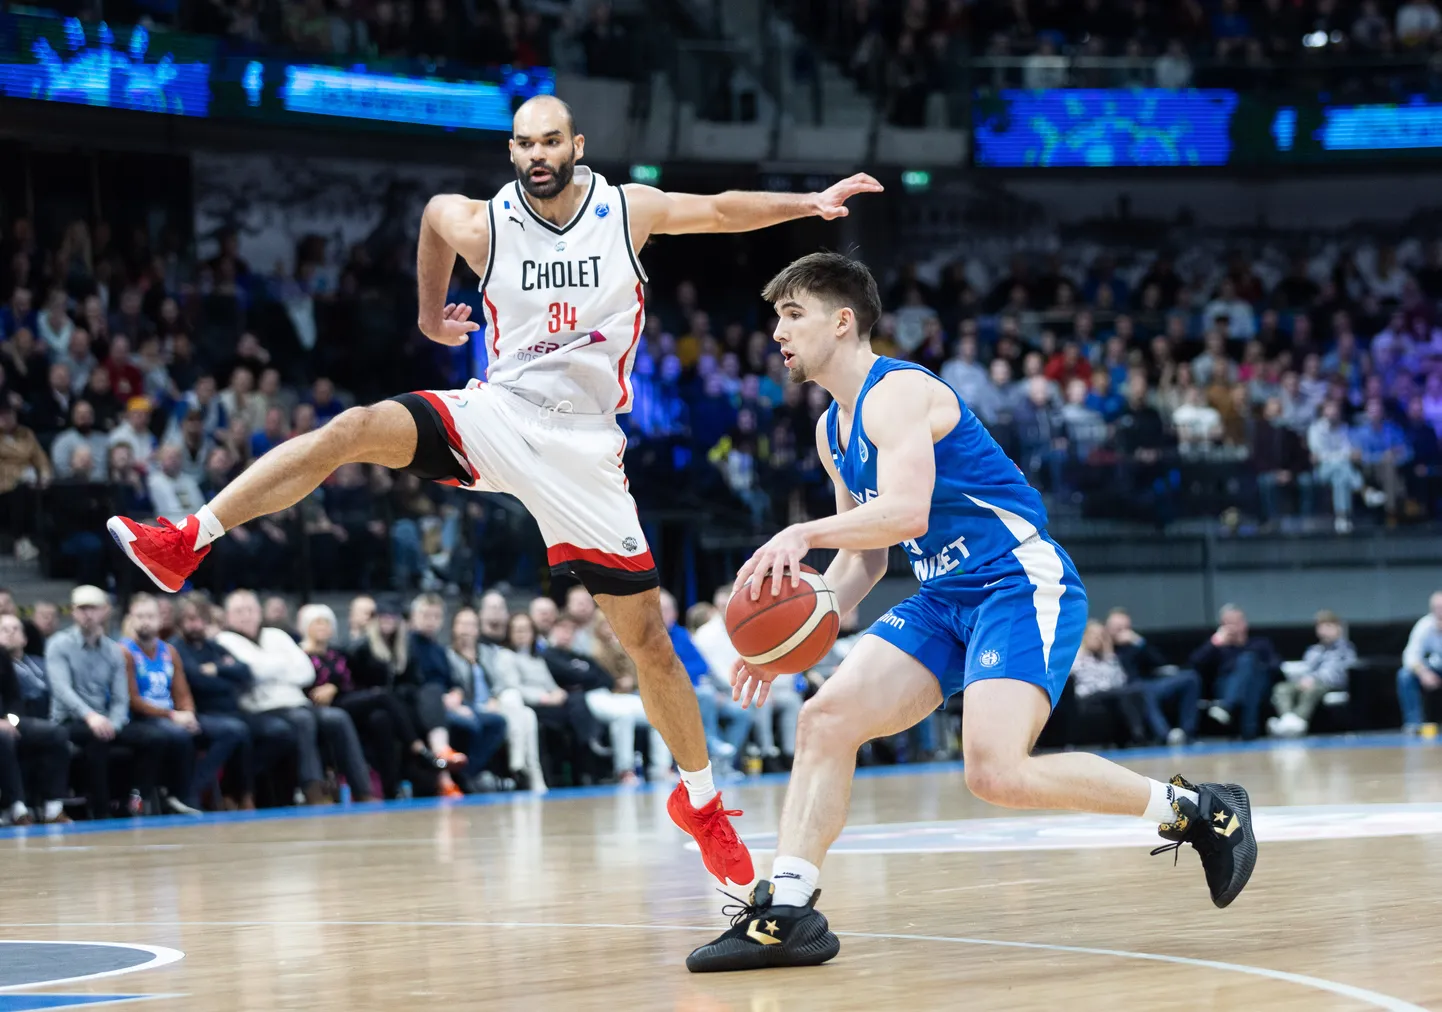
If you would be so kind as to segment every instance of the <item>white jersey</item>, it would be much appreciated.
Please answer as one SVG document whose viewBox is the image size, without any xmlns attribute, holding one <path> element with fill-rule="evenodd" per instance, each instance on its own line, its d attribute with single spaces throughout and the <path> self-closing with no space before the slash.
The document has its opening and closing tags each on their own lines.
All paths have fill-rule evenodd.
<svg viewBox="0 0 1442 1012">
<path fill-rule="evenodd" d="M 490 236 L 489 260 L 480 287 L 487 330 L 487 380 L 541 406 L 567 406 L 577 414 L 605 415 L 632 410 L 630 375 L 636 347 L 644 324 L 644 274 L 631 243 L 628 211 L 624 192 L 585 166 L 576 166 L 574 179 L 588 190 L 574 218 L 562 227 L 548 222 L 533 210 L 516 181 L 505 185 L 488 204 Z"/>
</svg>

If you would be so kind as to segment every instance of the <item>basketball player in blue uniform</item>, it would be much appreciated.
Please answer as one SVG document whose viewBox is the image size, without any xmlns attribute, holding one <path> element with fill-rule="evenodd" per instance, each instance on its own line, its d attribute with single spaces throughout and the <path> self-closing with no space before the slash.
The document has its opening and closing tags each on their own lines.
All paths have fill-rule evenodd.
<svg viewBox="0 0 1442 1012">
<path fill-rule="evenodd" d="M 1170 850 L 1189 842 L 1200 856 L 1214 904 L 1227 906 L 1247 883 L 1257 856 L 1247 793 L 1238 785 L 1154 781 L 1094 755 L 1076 752 L 1034 756 L 1031 751 L 1062 691 L 1089 616 L 1085 590 L 1068 555 L 1048 536 L 1042 499 L 953 390 L 921 366 L 875 355 L 869 335 L 882 310 L 875 282 L 865 265 L 836 253 L 815 253 L 792 263 L 762 293 L 780 316 L 775 335 L 793 382 L 818 382 L 835 400 L 817 427 L 817 447 L 836 488 L 836 515 L 791 526 L 760 548 L 737 575 L 740 592 L 776 594 L 812 548 L 839 550 L 825 575 L 843 614 L 856 606 L 885 573 L 890 546 L 903 545 L 922 587 L 880 618 L 801 713 L 795 762 L 783 810 L 771 879 L 759 881 L 724 935 L 691 953 L 686 965 L 697 972 L 819 964 L 837 955 L 840 943 L 816 908 L 820 863 L 846 821 L 857 750 L 865 741 L 911 728 L 956 692 L 964 692 L 963 749 L 967 787 L 979 798 L 1006 807 L 1135 815 L 1156 823 Z M 738 699 L 764 701 L 772 677 L 738 661 L 732 679 Z"/>
</svg>

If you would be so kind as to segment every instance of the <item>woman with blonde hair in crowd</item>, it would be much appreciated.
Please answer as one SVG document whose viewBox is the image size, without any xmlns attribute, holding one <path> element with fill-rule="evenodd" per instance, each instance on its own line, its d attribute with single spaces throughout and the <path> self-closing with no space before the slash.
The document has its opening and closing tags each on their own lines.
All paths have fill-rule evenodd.
<svg viewBox="0 0 1442 1012">
<path fill-rule="evenodd" d="M 448 708 L 448 718 L 467 725 L 485 714 L 500 715 L 506 722 L 510 770 L 517 783 L 538 794 L 547 791 L 539 750 L 539 726 L 535 712 L 525 704 L 518 689 L 513 687 L 492 692 L 488 674 L 481 660 L 479 619 L 474 608 L 460 608 L 452 619 L 451 643 L 447 653 L 460 705 Z M 467 728 L 477 733 L 479 728 Z"/>
<path fill-rule="evenodd" d="M 409 645 L 409 630 L 396 602 L 386 599 L 377 602 L 376 612 L 366 625 L 365 638 L 352 652 L 352 666 L 357 685 L 362 688 L 383 690 L 399 699 L 406 714 L 414 720 L 418 715 L 414 695 L 408 692 L 411 687 L 407 679 L 410 666 Z M 421 728 L 418 720 L 413 726 L 414 732 L 423 732 L 431 753 L 448 767 L 438 774 L 437 790 L 441 797 L 459 797 L 463 793 L 447 770 L 466 764 L 466 757 L 450 748 L 449 733 L 445 726 Z"/>
<path fill-rule="evenodd" d="M 331 608 L 321 604 L 309 604 L 300 609 L 297 620 L 302 648 L 311 659 L 316 672 L 316 681 L 306 693 L 317 707 L 335 705 L 348 713 L 369 753 L 372 765 L 380 779 L 385 796 L 396 797 L 401 779 L 400 751 L 405 750 L 426 766 L 445 776 L 446 764 L 420 739 L 403 703 L 388 689 L 357 687 L 346 654 L 331 645 L 337 632 L 337 620 Z"/>
</svg>

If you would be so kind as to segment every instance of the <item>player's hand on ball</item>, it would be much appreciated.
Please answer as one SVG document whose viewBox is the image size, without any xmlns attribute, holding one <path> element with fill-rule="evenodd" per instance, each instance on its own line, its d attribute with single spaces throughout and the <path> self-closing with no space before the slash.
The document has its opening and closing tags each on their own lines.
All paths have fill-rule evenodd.
<svg viewBox="0 0 1442 1012">
<path fill-rule="evenodd" d="M 861 193 L 882 192 L 884 188 L 876 179 L 866 173 L 858 173 L 838 182 L 826 190 L 816 195 L 816 207 L 815 214 L 827 220 L 848 216 L 849 212 L 845 205 L 847 199 Z"/>
<path fill-rule="evenodd" d="M 731 682 L 733 689 L 733 701 L 740 701 L 744 710 L 754 702 L 758 708 L 763 705 L 768 697 L 771 683 L 778 676 L 764 672 L 749 665 L 744 659 L 738 658 L 734 663 L 731 675 Z"/>
<path fill-rule="evenodd" d="M 809 541 L 797 526 L 786 528 L 757 550 L 739 572 L 733 590 L 733 594 L 753 578 L 750 594 L 753 601 L 760 598 L 763 583 L 767 574 L 771 576 L 771 592 L 773 596 L 779 595 L 785 573 L 789 570 L 793 587 L 799 586 L 802 560 L 809 550 Z"/>
<path fill-rule="evenodd" d="M 471 307 L 465 304 L 447 304 L 439 321 L 421 321 L 420 328 L 427 338 L 443 345 L 458 346 L 468 342 L 470 333 L 479 329 L 479 324 L 470 321 Z"/>
</svg>

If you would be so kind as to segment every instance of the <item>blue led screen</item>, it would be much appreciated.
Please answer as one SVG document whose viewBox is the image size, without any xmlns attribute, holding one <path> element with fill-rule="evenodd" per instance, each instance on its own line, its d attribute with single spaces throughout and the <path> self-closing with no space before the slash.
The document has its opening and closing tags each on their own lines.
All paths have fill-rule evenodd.
<svg viewBox="0 0 1442 1012">
<path fill-rule="evenodd" d="M 1230 123 L 1239 101 L 1236 93 L 1228 90 L 1098 89 L 1056 89 L 1040 91 L 1006 90 L 978 99 L 974 143 L 977 166 L 1017 168 L 1166 166 L 1225 166 L 1231 155 Z"/>
<path fill-rule="evenodd" d="M 143 27 L 113 29 L 105 22 L 86 27 L 77 19 L 18 17 L 9 18 L 0 48 L 0 93 L 5 96 L 172 115 L 205 117 L 208 113 L 210 98 L 210 72 L 214 43 L 194 36 L 167 34 L 153 36 Z"/>
<path fill-rule="evenodd" d="M 1371 151 L 1437 149 L 1442 148 L 1442 104 L 1430 104 L 1419 98 L 1407 105 L 1323 106 L 1321 124 L 1314 136 L 1324 151 Z"/>
</svg>

